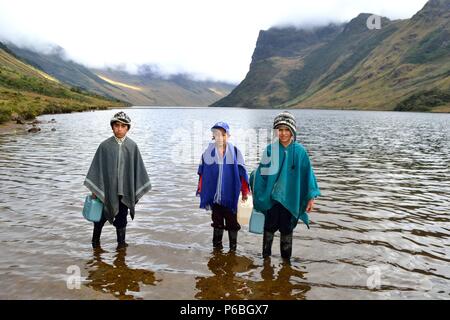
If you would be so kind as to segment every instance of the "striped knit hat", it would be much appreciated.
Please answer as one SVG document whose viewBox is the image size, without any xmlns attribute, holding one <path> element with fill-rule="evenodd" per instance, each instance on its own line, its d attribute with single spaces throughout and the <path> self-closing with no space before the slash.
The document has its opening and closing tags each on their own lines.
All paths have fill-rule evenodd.
<svg viewBox="0 0 450 320">
<path fill-rule="evenodd" d="M 129 116 L 125 113 L 122 110 L 114 115 L 110 121 L 111 126 L 114 124 L 112 123 L 118 122 L 122 123 L 128 126 L 129 129 L 131 125 L 131 120 Z"/>
<path fill-rule="evenodd" d="M 291 132 L 293 136 L 294 140 L 296 140 L 296 130 L 297 132 L 296 125 L 296 121 L 294 117 L 291 113 L 287 111 L 283 111 L 283 112 L 276 116 L 274 120 L 273 129 L 278 129 L 278 127 L 282 126 L 286 126 Z"/>
</svg>

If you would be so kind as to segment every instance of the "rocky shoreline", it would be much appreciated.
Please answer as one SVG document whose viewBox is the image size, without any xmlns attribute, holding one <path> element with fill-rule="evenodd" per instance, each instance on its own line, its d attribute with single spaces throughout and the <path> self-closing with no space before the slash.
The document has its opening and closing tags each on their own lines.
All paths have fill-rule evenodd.
<svg viewBox="0 0 450 320">
<path fill-rule="evenodd" d="M 35 133 L 41 131 L 39 124 L 46 123 L 56 123 L 55 119 L 51 119 L 50 121 L 46 122 L 44 122 L 36 119 L 34 120 L 29 122 L 21 121 L 11 121 L 0 124 L 0 135 L 15 134 L 31 133 Z M 51 131 L 56 131 L 56 129 L 52 127 Z"/>
<path fill-rule="evenodd" d="M 11 121 L 7 122 L 0 124 L 0 135 L 9 134 L 14 134 L 23 133 L 27 132 L 27 125 L 23 124 L 18 124 L 14 121 Z"/>
</svg>

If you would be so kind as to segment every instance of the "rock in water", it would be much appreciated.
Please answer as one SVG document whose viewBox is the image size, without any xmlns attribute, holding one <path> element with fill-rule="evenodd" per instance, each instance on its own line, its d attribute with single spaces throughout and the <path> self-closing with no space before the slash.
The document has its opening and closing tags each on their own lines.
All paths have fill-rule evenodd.
<svg viewBox="0 0 450 320">
<path fill-rule="evenodd" d="M 32 128 L 28 129 L 28 132 L 31 133 L 35 133 L 41 131 L 41 128 L 34 126 Z"/>
</svg>

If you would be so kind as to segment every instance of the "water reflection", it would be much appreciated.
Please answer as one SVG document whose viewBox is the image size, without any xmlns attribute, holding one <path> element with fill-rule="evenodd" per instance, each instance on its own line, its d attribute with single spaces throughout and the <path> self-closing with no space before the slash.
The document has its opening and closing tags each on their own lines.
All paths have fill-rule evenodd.
<svg viewBox="0 0 450 320">
<path fill-rule="evenodd" d="M 230 300 L 245 299 L 251 292 L 247 285 L 247 280 L 239 275 L 239 273 L 243 273 L 255 268 L 253 262 L 250 258 L 238 255 L 232 252 L 225 254 L 220 251 L 214 251 L 211 256 L 208 262 L 208 267 L 213 275 L 206 277 L 196 277 L 196 288 L 200 291 L 194 296 L 198 299 L 217 300 L 225 299 Z"/>
<path fill-rule="evenodd" d="M 290 263 L 282 262 L 281 267 L 276 275 L 276 268 L 271 263 L 270 259 L 265 259 L 263 268 L 260 273 L 263 280 L 254 282 L 251 283 L 251 288 L 253 293 L 251 297 L 253 299 L 270 299 L 293 300 L 302 300 L 306 299 L 306 293 L 311 290 L 310 286 L 304 283 L 306 273 L 295 269 Z M 302 279 L 302 283 L 298 281 Z"/>
<path fill-rule="evenodd" d="M 122 278 L 131 272 L 129 283 L 137 282 L 124 295 L 149 299 L 168 298 L 193 299 L 224 298 L 301 299 L 333 299 L 345 297 L 351 299 L 449 299 L 450 295 L 450 183 L 449 174 L 450 152 L 450 115 L 406 113 L 317 110 L 292 110 L 298 121 L 299 131 L 298 139 L 309 151 L 323 195 L 311 217 L 311 231 L 299 225 L 294 233 L 293 265 L 283 267 L 276 256 L 271 260 L 275 265 L 264 265 L 259 258 L 262 240 L 244 230 L 239 233 L 239 246 L 246 257 L 210 256 L 211 238 L 210 216 L 199 207 L 195 192 L 198 180 L 197 172 L 202 146 L 197 139 L 197 123 L 205 132 L 205 143 L 210 137 L 210 124 L 226 119 L 232 128 L 231 140 L 244 151 L 249 171 L 256 167 L 265 144 L 264 136 L 256 137 L 260 130 L 269 128 L 279 110 L 241 110 L 225 108 L 199 109 L 130 109 L 126 112 L 136 121 L 129 135 L 139 146 L 155 188 L 137 204 L 137 215 L 130 228 L 133 243 L 127 252 L 137 252 L 132 267 L 147 266 L 165 278 L 163 286 L 144 288 L 138 271 L 123 271 Z M 109 120 L 114 110 L 43 116 L 42 131 L 36 134 L 0 135 L 0 271 L 2 288 L 0 297 L 40 298 L 44 288 L 47 297 L 60 298 L 61 292 L 51 289 L 65 274 L 67 261 L 91 261 L 91 284 L 106 292 L 114 291 L 112 283 L 117 282 L 112 253 L 101 254 L 100 258 L 92 258 L 90 243 L 92 224 L 85 221 L 81 214 L 84 197 L 88 193 L 82 182 L 99 143 L 111 135 Z M 382 271 L 380 290 L 369 290 L 367 285 L 373 267 Z M 115 242 L 115 232 L 105 230 L 105 241 Z M 79 290 L 66 290 L 67 298 L 78 298 Z M 180 158 L 179 148 L 188 161 L 173 161 Z M 96 299 L 99 291 L 88 290 Z M 240 130 L 251 131 L 249 139 Z M 176 141 L 180 127 L 183 137 Z M 46 123 L 54 117 L 57 124 Z M 31 294 L 30 283 L 36 283 Z M 310 292 L 305 283 L 315 288 Z M 105 298 L 116 296 L 104 293 Z"/>
<path fill-rule="evenodd" d="M 306 279 L 306 272 L 299 271 L 289 263 L 282 263 L 280 269 L 273 266 L 270 259 L 264 260 L 264 264 L 256 278 L 261 278 L 262 280 L 255 280 L 251 273 L 261 268 L 256 265 L 252 259 L 232 253 L 225 254 L 220 251 L 214 251 L 211 255 L 208 263 L 208 267 L 212 274 L 211 276 L 196 277 L 196 288 L 198 292 L 194 297 L 198 299 L 213 300 L 238 300 L 246 299 L 269 300 L 281 299 L 284 300 L 301 300 L 306 299 L 306 293 L 312 288 L 305 283 Z"/>
<path fill-rule="evenodd" d="M 89 273 L 86 286 L 103 293 L 109 293 L 122 300 L 127 300 L 142 299 L 136 295 L 140 290 L 142 285 L 156 285 L 159 280 L 156 279 L 154 272 L 143 269 L 133 269 L 128 267 L 126 263 L 126 249 L 118 250 L 113 261 L 112 265 L 107 263 L 102 260 L 102 254 L 106 253 L 101 249 L 95 249 L 93 253 L 93 259 L 88 262 L 87 266 Z"/>
</svg>

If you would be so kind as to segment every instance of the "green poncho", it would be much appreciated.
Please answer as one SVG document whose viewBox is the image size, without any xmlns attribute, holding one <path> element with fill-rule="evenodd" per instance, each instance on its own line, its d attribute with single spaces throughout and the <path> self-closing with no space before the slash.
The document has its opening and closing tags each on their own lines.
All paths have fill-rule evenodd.
<svg viewBox="0 0 450 320">
<path fill-rule="evenodd" d="M 320 191 L 307 153 L 304 147 L 297 142 L 293 142 L 286 148 L 277 140 L 275 143 L 268 145 L 264 153 L 260 164 L 256 171 L 252 172 L 250 179 L 251 186 L 253 187 L 253 204 L 255 209 L 265 214 L 270 209 L 274 206 L 276 201 L 280 203 L 292 214 L 294 227 L 300 218 L 309 228 L 309 218 L 306 209 L 308 201 L 320 195 Z"/>
<path fill-rule="evenodd" d="M 121 145 L 117 143 L 114 136 L 101 143 L 97 150 L 85 180 L 84 185 L 100 199 L 104 205 L 104 213 L 107 220 L 112 223 L 119 210 L 119 196 L 122 196 L 121 202 L 127 206 L 130 210 L 130 215 L 134 220 L 135 205 L 142 196 L 151 189 L 151 184 L 138 147 L 134 141 L 127 137 Z"/>
</svg>

